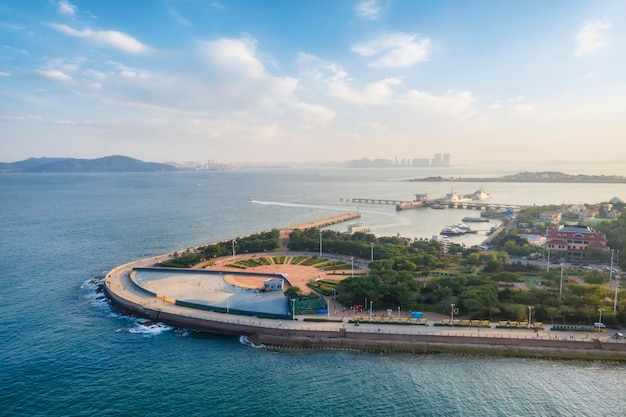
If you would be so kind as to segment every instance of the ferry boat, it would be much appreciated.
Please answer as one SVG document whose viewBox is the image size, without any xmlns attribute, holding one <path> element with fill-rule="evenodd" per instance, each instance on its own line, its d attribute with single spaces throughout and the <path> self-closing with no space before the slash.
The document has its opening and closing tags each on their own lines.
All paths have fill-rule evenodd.
<svg viewBox="0 0 626 417">
<path fill-rule="evenodd" d="M 487 199 L 491 197 L 491 194 L 488 193 L 484 191 L 484 190 L 481 186 L 481 188 L 472 194 L 472 200 L 477 201 L 481 201 Z"/>
<path fill-rule="evenodd" d="M 452 192 L 446 194 L 443 200 L 450 203 L 455 203 L 468 202 L 472 201 L 472 196 L 470 195 L 463 195 L 458 193 L 454 191 L 450 191 Z"/>
<path fill-rule="evenodd" d="M 467 226 L 461 223 L 450 226 L 446 226 L 440 233 L 441 235 L 450 236 L 459 236 L 464 235 L 470 233 L 477 233 L 477 231 L 473 231 Z"/>
</svg>

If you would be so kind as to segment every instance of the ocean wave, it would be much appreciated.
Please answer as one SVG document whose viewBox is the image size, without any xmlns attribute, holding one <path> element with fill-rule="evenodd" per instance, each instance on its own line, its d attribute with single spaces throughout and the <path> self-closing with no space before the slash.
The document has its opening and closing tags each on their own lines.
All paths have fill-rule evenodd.
<svg viewBox="0 0 626 417">
<path fill-rule="evenodd" d="M 80 286 L 83 291 L 83 295 L 87 302 L 95 306 L 106 310 L 110 310 L 110 306 L 106 297 L 104 294 L 104 283 L 105 275 L 98 275 L 86 281 Z"/>
<path fill-rule="evenodd" d="M 128 329 L 128 332 L 131 333 L 151 335 L 157 335 L 170 330 L 174 329 L 174 327 L 166 325 L 162 323 L 158 322 L 154 322 L 147 319 L 139 318 L 135 320 L 135 326 Z"/>
<path fill-rule="evenodd" d="M 262 344 L 256 345 L 247 338 L 246 336 L 242 335 L 239 338 L 239 342 L 244 345 L 247 346 L 254 348 L 265 348 L 265 345 Z"/>
</svg>

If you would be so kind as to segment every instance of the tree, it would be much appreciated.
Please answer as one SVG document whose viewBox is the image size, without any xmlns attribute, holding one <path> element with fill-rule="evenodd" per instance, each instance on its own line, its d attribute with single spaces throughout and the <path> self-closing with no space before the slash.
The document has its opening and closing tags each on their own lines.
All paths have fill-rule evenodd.
<svg viewBox="0 0 626 417">
<path fill-rule="evenodd" d="M 296 286 L 291 286 L 284 291 L 284 295 L 288 298 L 296 298 L 300 296 L 302 291 L 301 291 L 300 287 Z"/>
</svg>

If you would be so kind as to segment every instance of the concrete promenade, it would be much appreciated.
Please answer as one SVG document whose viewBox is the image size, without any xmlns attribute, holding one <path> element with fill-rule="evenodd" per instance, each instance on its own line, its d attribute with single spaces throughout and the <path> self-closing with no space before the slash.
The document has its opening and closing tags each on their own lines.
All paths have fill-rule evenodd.
<svg viewBox="0 0 626 417">
<path fill-rule="evenodd" d="M 349 322 L 351 316 L 344 311 L 331 309 L 329 318 L 338 322 L 304 322 L 305 316 L 297 316 L 295 320 L 279 320 L 228 314 L 179 306 L 160 298 L 138 287 L 131 279 L 130 275 L 133 268 L 153 265 L 160 261 L 168 259 L 169 253 L 132 262 L 113 269 L 105 276 L 105 291 L 115 308 L 127 313 L 178 327 L 189 328 L 221 335 L 247 336 L 251 341 L 277 347 L 334 348 L 348 348 L 372 351 L 428 352 L 455 351 L 526 356 L 583 358 L 626 360 L 626 341 L 613 339 L 607 334 L 553 331 L 547 325 L 546 330 L 535 333 L 531 330 L 515 329 L 440 327 L 431 322 L 429 326 L 373 323 L 362 323 L 357 326 Z M 318 319 L 328 317 L 318 315 L 310 317 Z M 381 316 L 384 312 L 374 312 L 374 315 Z"/>
</svg>

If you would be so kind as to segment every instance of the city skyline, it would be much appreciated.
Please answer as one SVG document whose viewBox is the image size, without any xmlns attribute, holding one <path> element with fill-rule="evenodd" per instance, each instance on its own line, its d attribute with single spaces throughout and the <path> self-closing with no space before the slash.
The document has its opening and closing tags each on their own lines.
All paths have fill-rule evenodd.
<svg viewBox="0 0 626 417">
<path fill-rule="evenodd" d="M 626 57 L 620 53 L 626 45 L 626 4 L 610 1 L 541 2 L 445 1 L 433 3 L 388 0 L 292 2 L 196 1 L 170 1 L 106 2 L 58 0 L 26 2 L 10 0 L 0 6 L 0 154 L 4 163 L 35 157 L 94 158 L 117 154 L 155 162 L 194 160 L 201 154 L 222 162 L 313 163 L 346 161 L 362 158 L 392 160 L 403 155 L 433 155 L 443 149 L 454 155 L 454 164 L 506 164 L 512 161 L 593 163 L 626 161 L 626 149 L 621 144 L 626 127 L 623 115 L 626 105 Z"/>
</svg>

